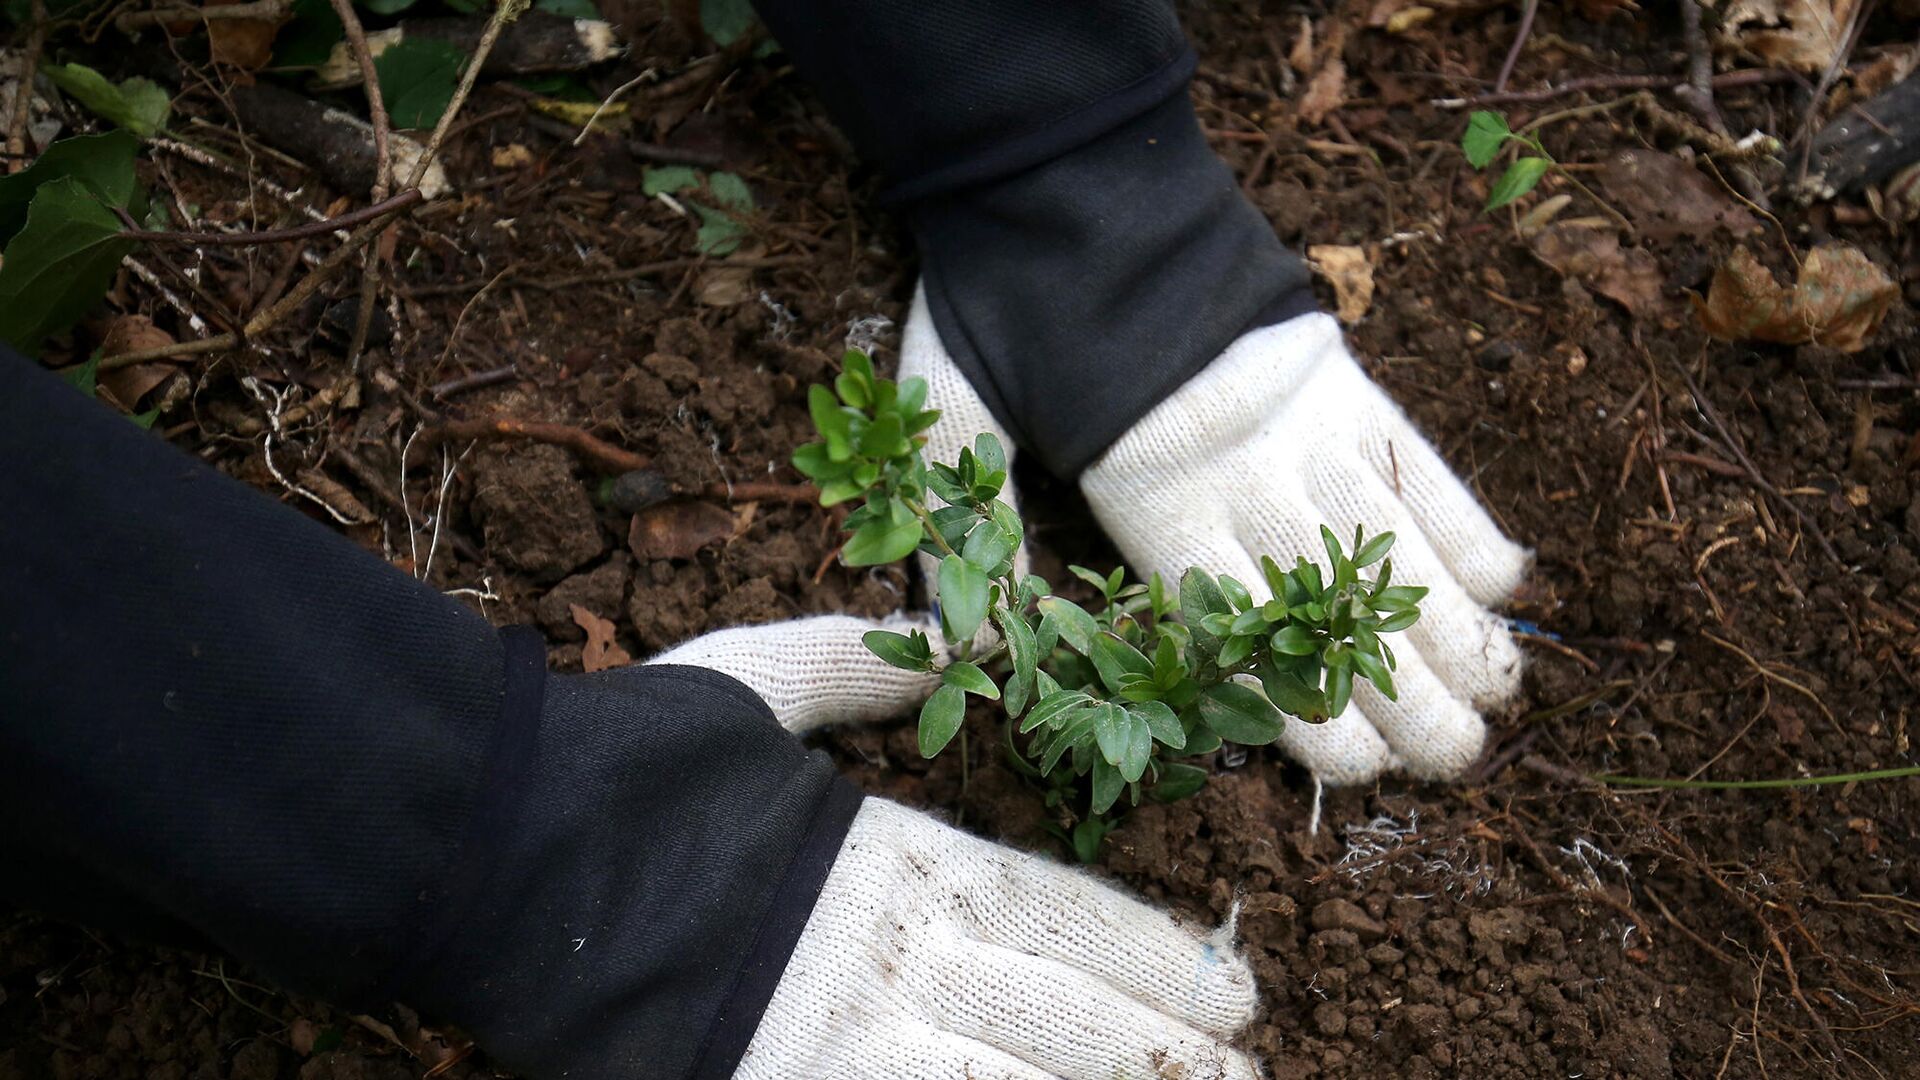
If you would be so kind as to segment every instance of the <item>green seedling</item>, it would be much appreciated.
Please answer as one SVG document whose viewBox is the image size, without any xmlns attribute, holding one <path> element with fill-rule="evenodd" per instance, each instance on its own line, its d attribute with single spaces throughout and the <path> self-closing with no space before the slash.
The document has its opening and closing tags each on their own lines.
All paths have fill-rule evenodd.
<svg viewBox="0 0 1920 1080">
<path fill-rule="evenodd" d="M 1092 861 L 1121 804 L 1184 799 L 1204 786 L 1211 757 L 1226 744 L 1272 744 L 1288 721 L 1321 722 L 1346 710 L 1358 679 L 1392 698 L 1396 660 L 1386 637 L 1415 623 L 1426 588 L 1392 583 L 1392 533 L 1354 534 L 1348 546 L 1323 526 L 1326 566 L 1296 557 L 1289 568 L 1266 556 L 1260 560 L 1267 600 L 1258 600 L 1247 583 L 1192 567 L 1172 586 L 1157 573 L 1147 582 L 1128 582 L 1123 567 L 1106 574 L 1071 566 L 1097 597 L 1086 605 L 1057 594 L 1048 580 L 1014 571 L 1027 529 L 1017 511 L 1000 497 L 1009 475 L 1004 447 L 983 433 L 951 463 L 926 463 L 922 433 L 937 420 L 924 381 L 879 379 L 865 353 L 849 351 L 833 386 L 812 386 L 808 405 L 821 440 L 798 448 L 793 464 L 820 486 L 822 505 L 858 503 L 845 520 L 844 563 L 853 566 L 887 565 L 920 551 L 937 561 L 938 613 L 945 650 L 923 633 L 869 632 L 867 648 L 894 667 L 940 675 L 940 684 L 919 713 L 918 748 L 928 759 L 942 752 L 961 730 L 969 697 L 997 702 L 1013 767 L 1046 787 L 1049 806 L 1086 807 L 1073 830 L 1055 829 L 1083 860 Z"/>
<path fill-rule="evenodd" d="M 1558 164 L 1535 135 L 1513 132 L 1502 114 L 1485 110 L 1472 113 L 1466 133 L 1462 137 L 1461 145 L 1468 162 L 1477 170 L 1485 170 L 1509 142 L 1522 147 L 1521 155 L 1509 165 L 1489 191 L 1485 209 L 1489 212 L 1511 203 L 1534 189 L 1548 172 L 1558 168 Z"/>
</svg>

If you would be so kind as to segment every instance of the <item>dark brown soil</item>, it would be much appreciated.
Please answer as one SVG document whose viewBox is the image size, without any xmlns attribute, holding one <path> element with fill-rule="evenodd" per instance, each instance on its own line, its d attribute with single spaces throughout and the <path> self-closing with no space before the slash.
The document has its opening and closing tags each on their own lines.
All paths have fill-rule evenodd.
<svg viewBox="0 0 1920 1080">
<path fill-rule="evenodd" d="M 1708 341 L 1684 301 L 1737 241 L 1786 269 L 1782 241 L 1848 240 L 1920 298 L 1917 233 L 1869 223 L 1856 207 L 1789 208 L 1735 240 L 1743 211 L 1715 180 L 1686 194 L 1599 168 L 1622 150 L 1687 154 L 1670 123 L 1630 102 L 1547 125 L 1546 146 L 1642 227 L 1631 313 L 1610 270 L 1564 277 L 1534 256 L 1506 217 L 1479 212 L 1486 186 L 1457 153 L 1462 116 L 1426 100 L 1483 90 L 1515 33 L 1513 12 L 1440 19 L 1402 36 L 1363 28 L 1366 5 L 1310 12 L 1320 41 L 1346 26 L 1347 104 L 1316 126 L 1296 115 L 1307 76 L 1280 73 L 1302 18 L 1292 7 L 1192 4 L 1203 121 L 1289 244 L 1366 246 L 1379 289 L 1355 347 L 1539 564 L 1513 613 L 1532 627 L 1526 694 L 1494 723 L 1487 757 L 1464 783 L 1326 791 L 1315 832 L 1313 783 L 1270 751 L 1230 764 L 1191 802 L 1138 809 L 1106 842 L 1105 871 L 1160 903 L 1209 922 L 1234 912 L 1267 994 L 1247 1044 L 1278 1077 L 1920 1077 L 1920 780 L 1757 792 L 1620 792 L 1584 779 L 1593 774 L 1757 780 L 1913 765 L 1920 591 L 1915 309 L 1899 302 L 1863 352 Z M 569 604 L 610 619 L 635 657 L 727 624 L 834 610 L 880 615 L 904 602 L 904 575 L 839 568 L 835 520 L 815 507 L 764 498 L 673 518 L 686 557 L 629 555 L 631 516 L 601 498 L 601 478 L 565 450 L 516 442 L 415 452 L 399 506 L 399 447 L 441 413 L 567 422 L 640 454 L 678 491 L 795 477 L 779 463 L 808 432 L 804 400 L 857 320 L 903 317 L 911 255 L 802 87 L 773 59 L 665 98 L 637 140 L 720 155 L 750 180 L 761 208 L 750 270 L 704 265 L 580 284 L 570 278 L 689 255 L 692 226 L 637 190 L 635 158 L 611 139 L 579 149 L 504 93 L 482 90 L 450 167 L 471 193 L 399 230 L 392 261 L 403 290 L 396 336 L 369 361 L 355 401 L 293 431 L 294 450 L 371 510 L 352 538 L 480 605 L 489 618 L 544 626 L 560 666 L 578 666 L 583 637 Z M 23 915 L 0 928 L 0 1078 L 418 1077 L 458 1054 L 402 1010 L 365 1023 L 224 974 L 220 959 L 151 949 Z M 833 732 L 822 741 L 868 790 L 951 815 L 981 833 L 1055 852 L 1038 799 L 996 758 L 997 736 L 977 717 L 966 783 L 955 755 L 922 762 L 907 727 Z M 166 435 L 285 498 L 260 458 L 261 411 L 234 380 L 252 372 L 312 394 L 348 375 L 325 337 L 268 365 L 226 358 L 195 369 L 198 408 L 164 415 Z M 1596 23 L 1545 4 L 1514 86 L 1569 76 L 1682 70 L 1678 26 L 1634 13 Z M 1036 476 L 1028 484 L 1044 572 L 1061 560 L 1113 565 L 1075 495 Z M 628 65 L 677 72 L 706 49 L 646 0 L 611 6 L 637 48 Z M 1721 93 L 1729 129 L 1794 133 L 1807 94 L 1776 84 Z M 237 290 L 271 275 L 275 254 L 250 251 L 210 270 Z M 514 380 L 433 399 L 435 383 L 510 363 Z M 217 177 L 186 175 L 206 207 L 238 196 Z M 1870 21 L 1860 58 L 1912 34 Z M 495 170 L 487 150 L 518 142 L 534 163 Z M 174 316 L 133 285 L 122 298 L 170 327 Z M 1514 124 L 1582 101 L 1511 106 Z M 477 1053 L 435 1075 L 485 1071 Z"/>
</svg>

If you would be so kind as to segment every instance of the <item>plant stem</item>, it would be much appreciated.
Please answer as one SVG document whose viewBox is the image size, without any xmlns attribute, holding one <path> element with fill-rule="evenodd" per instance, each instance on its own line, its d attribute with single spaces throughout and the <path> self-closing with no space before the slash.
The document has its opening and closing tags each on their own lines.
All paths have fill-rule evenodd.
<svg viewBox="0 0 1920 1080">
<path fill-rule="evenodd" d="M 1920 765 L 1834 775 L 1798 778 L 1732 781 L 1694 781 L 1681 779 L 1636 777 L 1607 775 L 1594 775 L 1590 778 L 1601 783 L 1623 786 L 1701 790 L 1744 790 L 1793 788 L 1920 776 Z"/>
<path fill-rule="evenodd" d="M 920 502 L 914 499 L 903 497 L 903 501 L 921 522 L 926 535 L 930 537 L 940 549 L 948 555 L 958 555 L 946 541 L 932 521 L 930 514 Z"/>
</svg>

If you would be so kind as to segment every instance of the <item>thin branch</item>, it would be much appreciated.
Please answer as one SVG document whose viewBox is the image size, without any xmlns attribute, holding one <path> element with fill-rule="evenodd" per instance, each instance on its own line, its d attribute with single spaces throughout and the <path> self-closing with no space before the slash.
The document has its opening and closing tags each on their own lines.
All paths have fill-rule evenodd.
<svg viewBox="0 0 1920 1080">
<path fill-rule="evenodd" d="M 658 77 L 654 68 L 647 68 L 632 79 L 613 90 L 596 108 L 571 144 L 577 148 L 584 142 L 603 113 L 627 92 L 644 81 Z"/>
<path fill-rule="evenodd" d="M 508 416 L 492 416 L 450 421 L 421 431 L 422 441 L 427 445 L 456 441 L 498 439 L 521 439 L 565 447 L 604 473 L 617 474 L 645 469 L 651 463 L 648 457 L 613 445 L 579 428 L 555 422 L 530 421 Z"/>
<path fill-rule="evenodd" d="M 9 173 L 21 171 L 31 163 L 27 153 L 27 141 L 39 59 L 49 28 L 49 21 L 43 0 L 32 0 L 31 10 L 32 26 L 27 41 L 22 47 L 21 73 L 16 84 L 12 110 L 7 129 L 6 148 L 9 158 L 7 169 Z"/>
<path fill-rule="evenodd" d="M 281 229 L 252 232 L 221 233 L 149 231 L 131 228 L 120 234 L 126 238 L 146 243 L 203 246 L 253 246 L 310 239 L 350 229 L 422 202 L 425 197 L 418 188 L 410 188 L 370 206 L 345 213 L 337 217 Z"/>
<path fill-rule="evenodd" d="M 514 20 L 530 6 L 531 0 L 499 0 L 497 5 L 466 67 L 460 83 L 432 133 L 407 182 L 409 188 L 418 186 L 429 165 L 437 155 L 453 121 L 469 96 L 486 60 L 507 24 Z"/>
<path fill-rule="evenodd" d="M 1539 0 L 1527 0 L 1515 38 L 1504 60 L 1493 87 L 1493 93 L 1497 94 L 1503 92 L 1531 33 L 1539 5 Z"/>
<path fill-rule="evenodd" d="M 190 20 L 213 21 L 225 19 L 253 19 L 269 21 L 287 13 L 293 6 L 292 0 L 255 0 L 251 2 L 220 6 L 172 6 L 121 14 L 114 19 L 115 28 L 126 32 L 149 26 Z"/>
<path fill-rule="evenodd" d="M 1491 93 L 1469 98 L 1450 98 L 1432 99 L 1429 103 L 1437 108 L 1454 109 L 1499 104 L 1539 103 L 1570 94 L 1593 91 L 1644 89 L 1668 89 L 1686 83 L 1684 76 L 1610 75 L 1574 79 L 1538 90 Z M 1783 69 L 1764 68 L 1733 71 L 1714 77 L 1711 81 L 1712 88 L 1721 89 L 1797 80 L 1797 73 Z"/>
<path fill-rule="evenodd" d="M 360 69 L 372 127 L 376 161 L 374 181 L 369 195 L 376 203 L 386 198 L 391 180 L 390 122 L 372 55 L 364 31 L 350 0 L 330 0 L 342 24 L 345 37 Z M 365 259 L 354 330 L 348 351 L 349 363 L 357 370 L 371 326 L 378 285 L 378 245 L 369 245 Z"/>
</svg>

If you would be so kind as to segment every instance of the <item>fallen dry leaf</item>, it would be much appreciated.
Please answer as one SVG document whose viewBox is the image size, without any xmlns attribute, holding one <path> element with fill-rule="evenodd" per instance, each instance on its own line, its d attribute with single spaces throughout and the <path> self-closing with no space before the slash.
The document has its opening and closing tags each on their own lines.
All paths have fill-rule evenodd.
<svg viewBox="0 0 1920 1080">
<path fill-rule="evenodd" d="M 1364 249 L 1357 246 L 1331 245 L 1314 245 L 1307 248 L 1309 263 L 1313 270 L 1328 280 L 1335 292 L 1338 318 L 1341 322 L 1351 325 L 1361 320 L 1370 308 L 1374 293 L 1373 267 Z"/>
<path fill-rule="evenodd" d="M 206 20 L 211 56 L 214 61 L 252 72 L 266 66 L 271 60 L 275 36 L 282 25 L 292 18 L 290 12 L 267 18 L 215 18 Z M 218 7 L 239 3 L 243 0 L 203 0 L 203 7 Z"/>
<path fill-rule="evenodd" d="M 587 674 L 630 664 L 633 658 L 615 642 L 615 623 L 599 616 L 579 604 L 570 604 L 569 609 L 572 619 L 588 635 L 582 654 L 583 669 Z"/>
<path fill-rule="evenodd" d="M 1769 65 L 1792 68 L 1809 74 L 1824 72 L 1843 45 L 1849 22 L 1860 0 L 1720 0 L 1720 22 L 1715 35 L 1715 43 L 1721 50 L 1747 54 Z"/>
<path fill-rule="evenodd" d="M 1302 119 L 1309 126 L 1318 126 L 1328 113 L 1339 107 L 1344 101 L 1346 70 L 1344 63 L 1337 55 L 1327 60 L 1310 80 L 1297 108 Z"/>
<path fill-rule="evenodd" d="M 1794 286 L 1782 286 L 1746 247 L 1737 248 L 1715 272 L 1705 300 L 1694 294 L 1692 302 L 1704 328 L 1714 337 L 1730 341 L 1763 341 L 1784 344 L 1816 343 L 1849 353 L 1861 350 L 1899 295 L 1899 287 L 1858 249 L 1848 244 L 1837 242 L 1819 245 L 1806 257 Z"/>
<path fill-rule="evenodd" d="M 1697 168 L 1671 154 L 1645 149 L 1629 149 L 1620 151 L 1606 163 L 1598 179 L 1607 199 L 1633 222 L 1640 235 L 1660 243 L 1680 237 L 1699 239 L 1722 227 L 1739 236 L 1760 229 L 1760 221 Z"/>
<path fill-rule="evenodd" d="M 491 162 L 495 168 L 503 169 L 524 167 L 532 163 L 534 158 L 527 146 L 518 142 L 494 147 L 491 152 Z"/>
<path fill-rule="evenodd" d="M 1655 257 L 1639 247 L 1622 247 L 1614 227 L 1576 220 L 1556 223 L 1543 228 L 1531 242 L 1535 254 L 1559 273 L 1576 278 L 1589 289 L 1616 302 L 1635 316 L 1645 315 L 1661 306 L 1663 275 Z"/>
<path fill-rule="evenodd" d="M 702 548 L 729 540 L 735 536 L 737 520 L 733 513 L 713 503 L 690 499 L 679 499 L 658 503 L 634 515 L 629 529 L 629 546 L 635 556 L 643 560 L 690 558 Z"/>
</svg>

